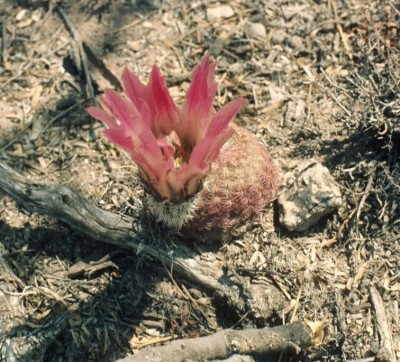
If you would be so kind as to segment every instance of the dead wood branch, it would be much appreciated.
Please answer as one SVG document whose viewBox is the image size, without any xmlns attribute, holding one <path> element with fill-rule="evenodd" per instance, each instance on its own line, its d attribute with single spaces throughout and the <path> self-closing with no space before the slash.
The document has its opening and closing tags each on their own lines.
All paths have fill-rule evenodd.
<svg viewBox="0 0 400 362">
<path fill-rule="evenodd" d="M 43 360 L 46 350 L 49 346 L 64 329 L 66 329 L 69 313 L 65 312 L 60 315 L 52 318 L 48 324 L 41 328 L 32 331 L 30 328 L 18 329 L 15 336 L 3 335 L 0 342 L 0 356 L 6 361 L 17 361 L 21 362 L 38 361 Z"/>
<path fill-rule="evenodd" d="M 393 344 L 391 329 L 388 322 L 384 305 L 381 297 L 377 289 L 373 285 L 370 289 L 371 302 L 374 306 L 376 316 L 375 321 L 376 322 L 380 340 L 380 348 L 378 353 L 376 357 L 376 360 L 384 362 L 396 362 L 397 360 Z"/>
<path fill-rule="evenodd" d="M 83 234 L 100 241 L 118 246 L 132 251 L 136 254 L 142 253 L 153 258 L 159 262 L 165 264 L 173 273 L 177 273 L 189 281 L 226 299 L 231 306 L 241 315 L 246 314 L 247 303 L 240 294 L 241 285 L 229 278 L 225 276 L 221 266 L 216 266 L 214 262 L 209 262 L 202 260 L 192 251 L 183 245 L 173 251 L 165 251 L 153 248 L 146 243 L 146 234 L 140 230 L 137 220 L 126 216 L 113 214 L 99 208 L 76 192 L 67 187 L 58 185 L 48 185 L 29 181 L 24 177 L 13 170 L 4 163 L 0 162 L 0 190 L 16 201 L 23 208 L 28 211 L 48 215 L 64 222 Z"/>
<path fill-rule="evenodd" d="M 292 353 L 298 353 L 301 349 L 311 346 L 314 338 L 315 334 L 311 326 L 304 322 L 297 322 L 295 323 L 271 328 L 240 330 L 223 330 L 212 335 L 198 338 L 174 341 L 166 345 L 146 348 L 133 355 L 119 361 L 123 362 L 160 361 L 177 362 L 191 360 L 200 361 L 221 359 L 225 359 L 235 354 L 241 354 L 245 355 L 252 354 L 262 355 L 275 354 L 283 352 Z"/>
</svg>

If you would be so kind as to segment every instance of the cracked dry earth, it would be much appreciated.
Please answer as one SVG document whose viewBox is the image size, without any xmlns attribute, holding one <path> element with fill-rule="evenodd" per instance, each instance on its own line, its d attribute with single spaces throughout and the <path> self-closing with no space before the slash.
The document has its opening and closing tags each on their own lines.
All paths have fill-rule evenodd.
<svg viewBox="0 0 400 362">
<path fill-rule="evenodd" d="M 52 217 L 26 213 L 4 194 L 0 199 L 0 253 L 18 279 L 11 295 L 25 308 L 13 321 L 33 332 L 67 310 L 69 314 L 39 357 L 46 361 L 115 360 L 139 348 L 175 339 L 208 335 L 221 328 L 246 328 L 282 325 L 297 320 L 323 321 L 325 334 L 322 342 L 299 354 L 282 356 L 281 361 L 400 361 L 400 240 L 399 236 L 400 170 L 399 166 L 400 118 L 400 5 L 394 1 L 333 0 L 209 1 L 60 1 L 60 5 L 75 29 L 75 39 L 51 1 L 32 0 L 16 1 L 0 0 L 1 41 L 0 78 L 0 159 L 32 181 L 68 185 L 105 210 L 140 217 L 142 193 L 134 166 L 101 136 L 102 125 L 91 120 L 84 109 L 93 102 L 87 88 L 78 37 L 83 45 L 96 95 L 105 87 L 120 88 L 118 78 L 126 65 L 146 81 L 153 63 L 159 64 L 175 99 L 181 101 L 188 87 L 191 69 L 207 51 L 217 61 L 217 107 L 238 96 L 247 98 L 249 103 L 236 119 L 268 147 L 283 174 L 312 159 L 326 166 L 343 195 L 340 207 L 303 232 L 290 232 L 279 224 L 279 209 L 273 205 L 230 243 L 209 245 L 189 244 L 203 258 L 225 263 L 226 270 L 251 278 L 252 283 L 276 287 L 270 315 L 255 319 L 235 318 L 214 302 L 209 292 L 174 276 L 152 259 L 86 238 Z M 389 357 L 382 357 L 384 347 L 375 291 L 387 320 L 385 327 L 391 338 Z M 162 240 L 168 248 L 179 248 L 179 237 L 165 233 Z M 154 245 L 158 228 L 149 227 L 146 242 Z"/>
</svg>

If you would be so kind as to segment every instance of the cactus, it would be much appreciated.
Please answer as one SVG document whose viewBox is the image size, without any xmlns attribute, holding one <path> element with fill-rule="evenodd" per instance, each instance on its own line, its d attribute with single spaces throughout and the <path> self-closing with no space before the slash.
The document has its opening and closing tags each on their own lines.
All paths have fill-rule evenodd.
<svg viewBox="0 0 400 362">
<path fill-rule="evenodd" d="M 274 198 L 279 182 L 278 173 L 269 152 L 245 129 L 232 123 L 233 118 L 246 101 L 240 98 L 232 101 L 215 112 L 212 104 L 217 87 L 214 77 L 215 64 L 206 55 L 200 64 L 194 69 L 191 84 L 182 107 L 176 106 L 157 67 L 153 67 L 149 83 L 145 85 L 132 73 L 125 68 L 122 77 L 126 97 L 106 88 L 104 97 L 99 100 L 103 109 L 89 106 L 88 113 L 108 126 L 104 133 L 109 140 L 118 146 L 138 165 L 139 173 L 145 188 L 145 204 L 157 220 L 165 225 L 182 231 L 182 234 L 204 240 L 229 237 L 232 229 L 256 216 Z"/>
</svg>

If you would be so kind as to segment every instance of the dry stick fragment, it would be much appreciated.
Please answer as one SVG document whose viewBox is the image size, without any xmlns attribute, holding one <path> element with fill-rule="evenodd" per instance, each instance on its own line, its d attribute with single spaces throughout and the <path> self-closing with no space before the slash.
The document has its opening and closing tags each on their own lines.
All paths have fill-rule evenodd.
<svg viewBox="0 0 400 362">
<path fill-rule="evenodd" d="M 0 20 L 1 24 L 1 36 L 2 42 L 1 41 L 2 46 L 1 49 L 2 59 L 2 63 L 4 67 L 6 63 L 6 45 L 7 47 L 6 40 L 6 35 L 5 20 L 3 19 Z"/>
<path fill-rule="evenodd" d="M 78 262 L 71 267 L 69 269 L 66 274 L 70 279 L 75 278 L 82 275 L 89 277 L 100 270 L 111 268 L 115 270 L 119 270 L 118 269 L 117 265 L 110 260 L 110 256 L 109 254 L 97 261 L 87 263 L 82 261 Z"/>
<path fill-rule="evenodd" d="M 1 254 L 0 255 L 0 283 L 4 281 L 7 283 L 12 283 L 17 285 L 22 288 L 26 287 L 25 286 L 21 279 L 17 277 Z"/>
<path fill-rule="evenodd" d="M 377 289 L 373 286 L 371 286 L 370 291 L 371 301 L 374 306 L 376 317 L 376 322 L 378 331 L 380 338 L 380 348 L 377 354 L 376 359 L 382 362 L 397 362 L 397 360 L 394 349 L 391 331 L 386 315 L 386 312 L 384 306 L 383 301 Z"/>
<path fill-rule="evenodd" d="M 88 58 L 93 65 L 97 67 L 105 79 L 107 79 L 118 91 L 122 91 L 123 88 L 120 81 L 119 80 L 108 68 L 104 62 L 99 58 L 87 43 L 83 42 L 82 44 L 84 50 L 87 55 Z"/>
<path fill-rule="evenodd" d="M 203 317 L 207 322 L 209 328 L 212 328 L 211 324 L 207 315 L 199 305 L 195 299 L 194 300 L 190 294 L 185 287 L 185 292 L 183 291 L 181 287 L 179 287 L 172 274 L 164 264 L 164 267 L 171 281 L 177 289 L 181 294 L 185 300 L 190 300 L 192 304 L 196 309 Z"/>
<path fill-rule="evenodd" d="M 368 181 L 367 185 L 360 200 L 357 210 L 356 218 L 356 222 L 358 222 L 363 208 L 364 208 L 365 204 L 366 201 L 371 191 L 372 185 L 373 187 L 373 182 L 374 178 L 372 174 L 371 174 Z"/>
<path fill-rule="evenodd" d="M 329 247 L 338 241 L 344 230 L 352 219 L 355 214 L 357 210 L 357 208 L 356 208 L 352 210 L 352 211 L 348 216 L 343 222 L 336 233 L 333 237 L 333 238 L 326 240 L 319 245 L 318 248 L 321 249 L 325 247 Z"/>
<path fill-rule="evenodd" d="M 348 42 L 347 37 L 343 30 L 337 11 L 335 2 L 334 0 L 330 0 L 329 4 L 332 9 L 334 13 L 336 26 L 341 38 L 344 45 L 346 51 L 350 59 L 353 59 L 353 53 L 351 47 Z"/>
<path fill-rule="evenodd" d="M 338 239 L 354 216 L 355 214 L 356 216 L 356 221 L 358 221 L 362 210 L 365 205 L 366 200 L 370 193 L 373 183 L 373 175 L 370 175 L 367 185 L 364 191 L 356 208 L 354 208 L 347 218 L 346 218 L 340 226 L 335 236 L 332 238 L 323 242 L 319 247 L 319 249 L 321 249 L 325 247 L 328 247 L 337 242 Z"/>
<path fill-rule="evenodd" d="M 399 15 L 400 15 L 400 11 L 396 8 L 392 1 L 389 1 L 389 4 L 394 11 Z"/>
<path fill-rule="evenodd" d="M 76 29 L 69 19 L 67 15 L 59 4 L 57 4 L 54 9 L 58 12 L 60 16 L 63 20 L 71 35 L 77 45 L 79 50 L 82 68 L 84 72 L 85 77 L 88 88 L 89 94 L 92 100 L 93 104 L 94 104 L 98 107 L 98 103 L 95 96 L 93 87 L 89 70 L 88 63 L 85 52 L 83 48 L 82 42 L 78 33 Z"/>
<path fill-rule="evenodd" d="M 220 331 L 212 335 L 198 338 L 174 341 L 166 345 L 145 348 L 136 353 L 119 361 L 124 362 L 154 361 L 163 362 L 181 362 L 189 360 L 198 361 L 214 360 L 227 358 L 235 354 L 241 354 L 245 355 L 252 354 L 276 354 L 281 352 L 294 353 L 298 353 L 301 349 L 311 346 L 315 333 L 312 326 L 305 322 L 296 322 L 296 323 L 270 328 L 239 330 L 233 330 L 229 329 Z"/>
</svg>

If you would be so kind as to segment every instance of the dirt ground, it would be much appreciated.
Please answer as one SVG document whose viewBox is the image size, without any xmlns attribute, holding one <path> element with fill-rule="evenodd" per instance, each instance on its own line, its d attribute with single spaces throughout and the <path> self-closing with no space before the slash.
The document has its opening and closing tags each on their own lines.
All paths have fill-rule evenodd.
<svg viewBox="0 0 400 362">
<path fill-rule="evenodd" d="M 290 233 L 278 225 L 276 206 L 265 211 L 246 234 L 226 244 L 216 245 L 203 255 L 212 253 L 230 269 L 251 277 L 255 283 L 275 286 L 284 294 L 285 308 L 279 308 L 268 318 L 253 320 L 232 317 L 219 308 L 207 291 L 169 274 L 164 267 L 147 258 L 85 237 L 51 217 L 27 213 L 8 196 L 0 197 L 0 252 L 20 281 L 15 292 L 25 309 L 24 324 L 33 331 L 45 325 L 64 310 L 69 312 L 68 321 L 46 349 L 45 361 L 115 360 L 138 348 L 174 339 L 208 335 L 220 328 L 244 328 L 282 325 L 297 320 L 324 321 L 325 337 L 321 344 L 293 356 L 282 356 L 281 361 L 374 361 L 383 344 L 372 294 L 376 287 L 382 300 L 392 347 L 400 362 L 400 163 L 400 7 L 397 1 L 333 0 L 207 1 L 105 0 L 61 1 L 60 5 L 75 30 L 75 37 L 50 0 L 0 1 L 1 40 L 0 69 L 0 159 L 28 178 L 46 183 L 67 185 L 106 210 L 136 216 L 140 214 L 142 193 L 134 166 L 102 137 L 103 125 L 90 119 L 84 108 L 93 103 L 88 89 L 79 44 L 83 44 L 96 97 L 105 87 L 120 88 L 118 78 L 126 65 L 146 82 L 153 63 L 159 64 L 176 101 L 182 100 L 189 83 L 191 70 L 207 51 L 217 63 L 218 94 L 215 104 L 219 106 L 236 97 L 246 97 L 249 103 L 236 119 L 266 144 L 284 174 L 311 157 L 327 166 L 342 190 L 343 203 L 338 211 L 326 217 L 316 226 L 302 233 Z M 98 262 L 97 270 L 72 269 L 81 263 Z M 183 241 L 175 240 L 165 242 L 175 249 Z M 193 244 L 194 251 L 203 252 L 200 246 Z M 223 5 L 229 8 L 216 12 Z"/>
</svg>

